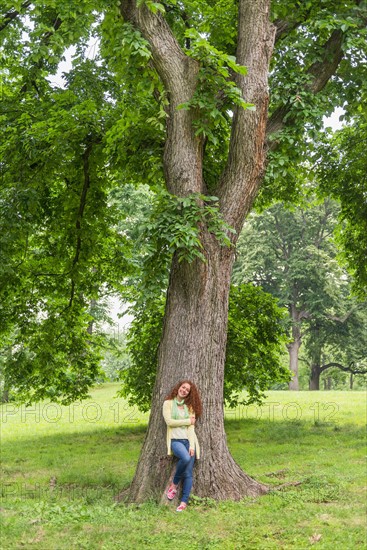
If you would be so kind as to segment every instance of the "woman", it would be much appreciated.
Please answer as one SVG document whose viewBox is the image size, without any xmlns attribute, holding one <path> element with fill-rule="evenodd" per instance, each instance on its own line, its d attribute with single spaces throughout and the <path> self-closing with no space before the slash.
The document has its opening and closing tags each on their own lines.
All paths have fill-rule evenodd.
<svg viewBox="0 0 367 550">
<path fill-rule="evenodd" d="M 168 500 L 174 499 L 178 489 L 178 485 L 182 479 L 182 495 L 180 504 L 175 511 L 180 512 L 186 509 L 192 485 L 192 475 L 195 458 L 200 458 L 200 450 L 194 427 L 196 419 L 201 415 L 202 411 L 201 400 L 196 386 L 189 380 L 182 380 L 171 391 L 164 402 L 163 407 L 163 413 L 164 419 L 167 425 L 167 443 L 168 455 L 175 455 L 178 459 L 178 461 L 173 481 L 166 493 Z"/>
</svg>

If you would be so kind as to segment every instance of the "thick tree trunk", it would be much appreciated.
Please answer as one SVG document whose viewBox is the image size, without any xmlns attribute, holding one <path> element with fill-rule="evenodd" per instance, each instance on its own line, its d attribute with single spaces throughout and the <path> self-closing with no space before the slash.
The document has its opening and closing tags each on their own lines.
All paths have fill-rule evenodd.
<svg viewBox="0 0 367 550">
<path fill-rule="evenodd" d="M 298 359 L 299 349 L 301 344 L 300 340 L 296 339 L 292 343 L 288 345 L 289 359 L 289 365 L 293 376 L 289 384 L 289 390 L 296 391 L 300 390 L 299 389 L 298 366 Z"/>
<path fill-rule="evenodd" d="M 320 365 L 316 364 L 312 364 L 311 368 L 311 372 L 309 384 L 309 389 L 313 391 L 315 390 L 319 390 L 320 388 L 320 376 L 321 372 Z"/>
<path fill-rule="evenodd" d="M 197 384 L 203 401 L 203 415 L 197 423 L 196 429 L 201 446 L 201 458 L 195 465 L 193 494 L 220 499 L 239 499 L 246 495 L 258 495 L 267 491 L 266 487 L 247 476 L 234 461 L 227 447 L 224 425 L 223 404 L 223 385 L 229 284 L 234 251 L 221 248 L 212 236 L 206 235 L 205 251 L 208 262 L 197 261 L 190 265 L 173 261 L 168 295 L 164 331 L 160 347 L 159 370 L 154 391 L 152 412 L 149 425 L 137 471 L 128 496 L 129 500 L 137 502 L 145 500 L 149 496 L 161 497 L 168 483 L 174 467 L 172 459 L 166 457 L 166 428 L 162 415 L 162 406 L 165 397 L 173 385 L 182 378 L 189 378 Z"/>
<path fill-rule="evenodd" d="M 247 476 L 234 461 L 227 448 L 223 412 L 223 383 L 227 332 L 228 298 L 234 249 L 224 248 L 202 226 L 202 240 L 206 262 L 197 260 L 190 264 L 173 259 L 166 305 L 165 319 L 159 355 L 159 365 L 153 397 L 150 421 L 136 473 L 127 497 L 129 501 L 140 502 L 152 496 L 160 498 L 168 482 L 174 467 L 172 459 L 167 458 L 166 429 L 162 415 L 162 407 L 165 396 L 180 379 L 189 378 L 197 385 L 202 396 L 204 412 L 196 427 L 202 451 L 195 468 L 193 490 L 195 494 L 216 499 L 239 499 L 246 495 L 257 495 L 267 491 L 266 487 Z M 255 111 L 246 111 L 241 107 L 234 107 L 228 159 L 217 187 L 210 193 L 219 197 L 220 210 L 225 221 L 239 233 L 261 182 L 264 171 L 265 152 L 264 148 L 268 102 L 268 72 L 275 32 L 269 21 L 270 0 L 239 0 L 237 62 L 248 67 L 248 75 L 236 75 L 235 80 L 245 100 L 257 106 Z M 203 140 L 195 135 L 196 110 L 176 109 L 181 104 L 191 100 L 196 90 L 199 62 L 185 55 L 161 14 L 154 14 L 144 5 L 138 8 L 135 0 L 121 0 L 121 12 L 124 18 L 138 28 L 150 45 L 154 65 L 166 89 L 169 100 L 166 142 L 164 156 L 164 169 L 167 188 L 172 193 L 182 196 L 195 192 L 207 194 L 202 172 L 203 154 Z"/>
<path fill-rule="evenodd" d="M 327 369 L 325 364 L 322 368 L 322 349 L 323 345 L 322 340 L 320 337 L 320 328 L 317 323 L 313 326 L 310 337 L 311 345 L 311 370 L 309 384 L 309 389 L 312 391 L 316 391 L 320 389 L 320 376 L 323 371 Z"/>
<path fill-rule="evenodd" d="M 291 304 L 290 308 L 289 308 L 292 321 L 292 342 L 288 345 L 289 359 L 289 364 L 293 377 L 289 384 L 289 390 L 298 391 L 299 389 L 298 368 L 298 364 L 299 350 L 302 342 L 301 338 L 300 317 L 299 313 L 296 308 L 294 304 Z"/>
</svg>

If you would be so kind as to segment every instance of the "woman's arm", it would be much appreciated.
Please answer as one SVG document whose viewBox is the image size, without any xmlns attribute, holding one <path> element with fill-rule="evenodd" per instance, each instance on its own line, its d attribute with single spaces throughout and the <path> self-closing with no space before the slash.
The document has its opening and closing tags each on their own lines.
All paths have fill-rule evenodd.
<svg viewBox="0 0 367 550">
<path fill-rule="evenodd" d="M 196 451 L 195 450 L 195 436 L 194 425 L 190 425 L 188 428 L 187 432 L 189 443 L 189 451 Z M 192 453 L 190 452 L 190 456 L 192 456 Z"/>
<path fill-rule="evenodd" d="M 191 424 L 191 420 L 190 418 L 186 419 L 172 419 L 171 416 L 171 404 L 169 400 L 166 400 L 163 405 L 163 416 L 167 426 L 174 427 L 186 426 L 190 426 Z"/>
</svg>

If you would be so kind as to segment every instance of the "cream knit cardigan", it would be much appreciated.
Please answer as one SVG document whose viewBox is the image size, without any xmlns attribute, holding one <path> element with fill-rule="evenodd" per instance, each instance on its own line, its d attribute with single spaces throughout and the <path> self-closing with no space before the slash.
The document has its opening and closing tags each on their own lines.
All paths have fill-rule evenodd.
<svg viewBox="0 0 367 550">
<path fill-rule="evenodd" d="M 194 425 L 191 424 L 190 418 L 186 419 L 172 419 L 172 408 L 173 400 L 165 400 L 163 406 L 163 416 L 165 421 L 167 425 L 167 447 L 168 455 L 172 455 L 171 446 L 171 432 L 173 427 L 187 426 L 188 428 L 187 432 L 189 443 L 189 447 L 195 450 L 196 458 L 199 459 L 200 457 L 200 449 L 197 437 L 195 432 Z M 195 416 L 195 413 L 191 410 L 189 410 L 190 416 Z"/>
</svg>

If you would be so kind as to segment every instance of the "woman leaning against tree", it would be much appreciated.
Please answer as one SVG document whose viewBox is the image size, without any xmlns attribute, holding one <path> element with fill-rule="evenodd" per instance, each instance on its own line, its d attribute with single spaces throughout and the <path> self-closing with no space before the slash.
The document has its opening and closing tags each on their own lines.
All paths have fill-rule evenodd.
<svg viewBox="0 0 367 550">
<path fill-rule="evenodd" d="M 200 459 L 200 449 L 197 437 L 195 431 L 195 425 L 196 419 L 202 414 L 202 406 L 200 396 L 196 386 L 189 380 L 182 380 L 176 384 L 166 398 L 163 405 L 163 413 L 164 419 L 167 425 L 167 445 L 168 455 L 172 455 L 176 456 L 178 460 L 173 480 L 166 492 L 168 500 L 173 500 L 178 492 L 179 485 L 182 481 L 182 490 L 181 501 L 176 511 L 181 512 L 186 509 L 193 482 L 193 470 L 195 458 Z"/>
</svg>

